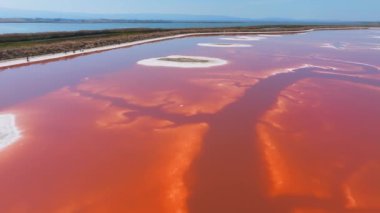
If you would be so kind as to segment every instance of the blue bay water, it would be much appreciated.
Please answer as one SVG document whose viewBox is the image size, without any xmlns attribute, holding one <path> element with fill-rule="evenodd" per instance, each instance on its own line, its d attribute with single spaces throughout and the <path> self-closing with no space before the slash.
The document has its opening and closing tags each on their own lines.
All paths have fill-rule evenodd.
<svg viewBox="0 0 380 213">
<path fill-rule="evenodd" d="M 225 23 L 220 22 L 216 23 L 0 23 L 0 34 L 23 33 L 53 32 L 62 31 L 68 31 L 91 30 L 118 29 L 127 28 L 162 28 L 166 29 L 183 28 L 196 28 L 219 27 L 229 27 L 250 26 L 259 25 L 256 23 L 247 22 L 241 23 Z"/>
</svg>

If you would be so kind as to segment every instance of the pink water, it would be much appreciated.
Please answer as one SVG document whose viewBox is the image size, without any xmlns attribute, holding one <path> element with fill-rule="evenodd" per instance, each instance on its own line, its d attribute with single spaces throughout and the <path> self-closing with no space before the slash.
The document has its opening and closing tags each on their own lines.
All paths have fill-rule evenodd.
<svg viewBox="0 0 380 213">
<path fill-rule="evenodd" d="M 371 37 L 380 33 L 375 30 L 358 31 L 327 31 L 270 38 L 260 41 L 241 42 L 252 44 L 251 48 L 222 48 L 200 47 L 196 43 L 220 42 L 219 37 L 201 37 L 180 39 L 116 50 L 59 61 L 9 69 L 0 72 L 0 114 L 13 113 L 23 136 L 17 142 L 0 151 L 0 212 L 241 212 L 334 212 L 380 212 L 380 81 L 379 40 Z M 191 69 L 146 67 L 135 64 L 139 59 L 172 55 L 195 55 L 221 58 L 229 61 L 229 65 L 213 68 Z M 340 48 L 322 48 L 324 43 L 330 43 Z"/>
</svg>

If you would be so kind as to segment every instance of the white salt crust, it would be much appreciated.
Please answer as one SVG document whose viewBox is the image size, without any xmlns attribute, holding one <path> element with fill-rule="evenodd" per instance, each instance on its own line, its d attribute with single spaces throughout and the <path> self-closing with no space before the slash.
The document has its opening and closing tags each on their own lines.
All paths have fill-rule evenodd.
<svg viewBox="0 0 380 213">
<path fill-rule="evenodd" d="M 263 37 L 282 37 L 282 35 L 276 34 L 261 34 L 258 36 Z"/>
<path fill-rule="evenodd" d="M 17 128 L 15 115 L 11 114 L 0 114 L 0 150 L 12 144 L 18 140 L 21 136 L 20 130 Z"/>
<path fill-rule="evenodd" d="M 210 67 L 221 66 L 226 64 L 229 63 L 225 60 L 217 58 L 204 57 L 198 56 L 190 56 L 176 55 L 173 55 L 164 57 L 157 58 L 153 58 L 141 60 L 137 62 L 137 64 L 145 66 L 158 67 L 167 67 L 186 68 L 206 68 Z M 205 60 L 208 62 L 183 62 L 171 61 L 159 60 L 162 59 L 175 59 L 177 58 L 184 58 L 198 60 Z"/>
<path fill-rule="evenodd" d="M 348 45 L 347 43 L 343 43 L 339 45 L 335 45 L 331 43 L 324 43 L 319 47 L 326 48 L 334 49 L 338 50 L 342 50 L 346 49 Z"/>
<path fill-rule="evenodd" d="M 237 36 L 235 37 L 228 37 L 220 38 L 221 40 L 238 41 L 257 41 L 266 39 L 266 37 L 258 36 Z"/>
<path fill-rule="evenodd" d="M 229 44 L 213 43 L 199 43 L 198 46 L 206 47 L 210 47 L 227 48 L 237 48 L 248 47 L 252 47 L 252 45 L 248 44 L 235 44 L 237 43 L 231 44 L 233 43 Z"/>
</svg>

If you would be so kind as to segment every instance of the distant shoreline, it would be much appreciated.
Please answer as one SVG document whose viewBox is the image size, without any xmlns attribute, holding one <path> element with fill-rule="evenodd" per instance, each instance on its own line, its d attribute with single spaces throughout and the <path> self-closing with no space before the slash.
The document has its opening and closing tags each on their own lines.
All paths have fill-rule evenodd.
<svg viewBox="0 0 380 213">
<path fill-rule="evenodd" d="M 187 20 L 189 21 L 183 20 L 149 20 L 150 19 L 145 20 L 135 19 L 137 20 L 129 19 L 77 19 L 55 18 L 57 19 L 49 18 L 0 18 L 0 24 L 3 23 L 55 23 L 59 24 L 60 23 L 78 23 L 76 24 L 85 23 L 89 23 L 87 24 L 95 23 L 93 24 L 100 23 L 250 23 L 250 21 L 233 21 L 229 20 L 223 21 L 214 21 L 210 20 L 210 21 L 205 20 L 197 21 Z"/>
<path fill-rule="evenodd" d="M 241 23 L 264 24 L 277 24 L 300 25 L 326 25 L 324 26 L 333 25 L 376 25 L 380 24 L 380 22 L 362 21 L 316 21 L 286 20 L 249 20 L 186 20 L 158 19 L 110 19 L 106 18 L 86 19 L 55 18 L 19 18 L 15 17 L 13 18 L 0 18 L 0 24 L 3 23 L 79 23 L 95 23 L 93 24 L 100 23 Z"/>
<path fill-rule="evenodd" d="M 26 56 L 13 58 L 5 60 L 0 60 L 0 69 L 5 69 L 11 67 L 36 63 L 46 61 L 54 60 L 93 53 L 111 50 L 113 49 L 122 48 L 149 43 L 173 39 L 196 36 L 205 36 L 228 35 L 246 35 L 269 34 L 289 34 L 304 33 L 319 30 L 343 30 L 364 29 L 368 29 L 372 27 L 354 26 L 339 26 L 333 27 L 329 26 L 309 27 L 302 26 L 295 29 L 283 27 L 281 28 L 276 27 L 257 29 L 235 28 L 230 28 L 222 30 L 218 29 L 208 29 L 209 32 L 190 32 L 196 30 L 202 31 L 199 29 L 195 29 L 179 31 L 173 30 L 158 31 L 146 36 L 142 36 L 141 39 L 137 39 L 133 41 L 129 41 L 113 44 L 103 45 L 91 48 L 78 48 L 68 51 L 54 52 L 46 54 L 39 54 Z M 40 48 L 49 48 L 49 45 L 41 45 Z M 3 48 L 0 45 L 0 54 Z M 31 48 L 33 49 L 39 46 L 37 46 Z M 153 34 L 158 32 L 158 35 Z M 0 42 L 2 38 L 0 35 Z"/>
</svg>

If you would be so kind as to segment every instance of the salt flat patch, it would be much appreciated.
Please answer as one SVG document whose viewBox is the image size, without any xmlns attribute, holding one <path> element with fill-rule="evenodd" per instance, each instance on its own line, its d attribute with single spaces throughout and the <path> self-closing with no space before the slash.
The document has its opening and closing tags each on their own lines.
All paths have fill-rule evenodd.
<svg viewBox="0 0 380 213">
<path fill-rule="evenodd" d="M 0 150 L 10 145 L 18 140 L 21 136 L 20 132 L 16 125 L 16 122 L 15 115 L 11 114 L 0 114 Z"/>
<path fill-rule="evenodd" d="M 172 56 L 169 56 L 157 58 L 146 59 L 138 61 L 137 64 L 145 66 L 160 67 L 167 67 L 188 68 L 205 68 L 224 65 L 228 63 L 226 60 L 215 58 L 196 56 L 170 55 Z"/>
<path fill-rule="evenodd" d="M 326 48 L 334 49 L 339 50 L 343 50 L 347 48 L 348 44 L 349 43 L 340 43 L 336 44 L 330 43 L 324 43 L 319 47 Z"/>
<path fill-rule="evenodd" d="M 328 48 L 338 50 L 378 50 L 380 46 L 376 43 L 358 43 L 354 44 L 343 42 L 340 42 L 336 43 L 324 43 L 319 46 L 323 48 Z"/>
<path fill-rule="evenodd" d="M 258 36 L 237 36 L 235 37 L 229 37 L 219 38 L 222 40 L 239 41 L 257 41 L 266 39 L 266 37 Z"/>
<path fill-rule="evenodd" d="M 198 46 L 206 47 L 210 47 L 227 48 L 237 48 L 252 47 L 252 45 L 248 44 L 239 44 L 233 43 L 229 44 L 221 43 L 198 43 Z"/>
<path fill-rule="evenodd" d="M 303 65 L 292 67 L 284 69 L 280 69 L 271 73 L 272 77 L 274 75 L 286 73 L 292 73 L 296 71 L 296 70 L 310 68 L 314 68 L 327 70 L 334 71 L 338 69 L 336 67 L 326 66 L 322 66 L 310 64 L 303 64 Z M 317 72 L 319 71 L 314 71 Z M 332 72 L 327 72 L 330 73 Z"/>
<path fill-rule="evenodd" d="M 282 37 L 282 35 L 276 34 L 261 34 L 258 36 L 263 37 Z"/>
</svg>

